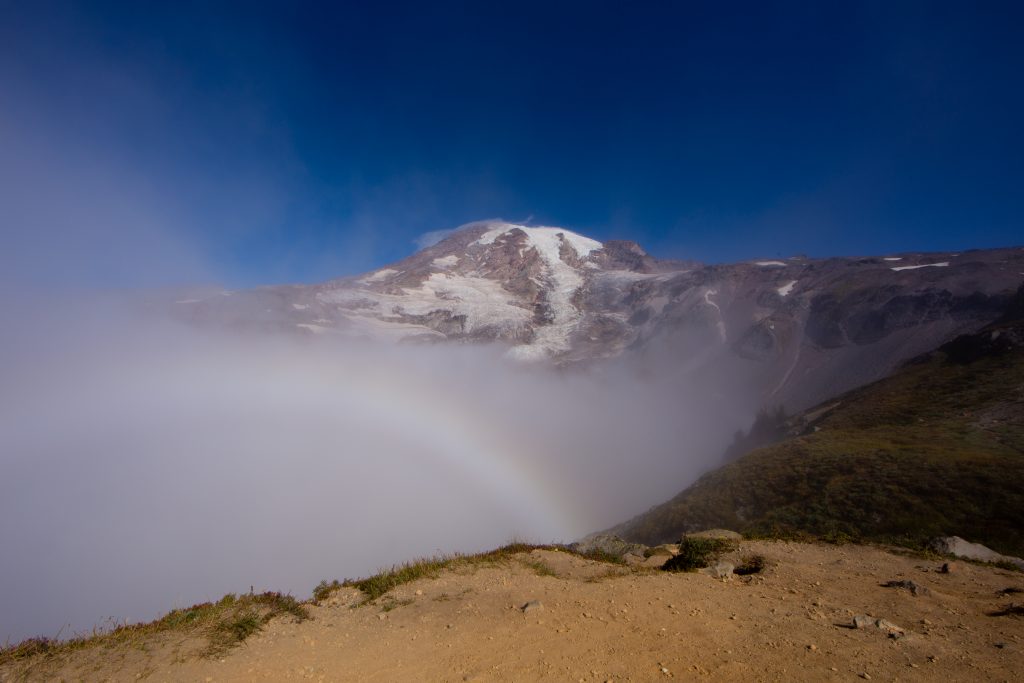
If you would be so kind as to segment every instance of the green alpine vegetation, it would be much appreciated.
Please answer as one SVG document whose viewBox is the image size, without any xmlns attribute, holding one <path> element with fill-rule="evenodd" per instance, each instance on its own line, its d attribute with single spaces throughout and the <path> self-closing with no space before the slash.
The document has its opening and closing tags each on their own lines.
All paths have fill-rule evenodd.
<svg viewBox="0 0 1024 683">
<path fill-rule="evenodd" d="M 842 540 L 865 540 L 920 546 L 934 536 L 957 535 L 1015 556 L 1024 553 L 1024 328 L 1017 305 L 999 322 L 974 335 L 962 337 L 908 364 L 888 378 L 848 393 L 791 419 L 791 435 L 781 442 L 754 450 L 743 457 L 708 474 L 670 500 L 614 530 L 628 540 L 651 544 L 674 541 L 687 531 L 713 527 L 731 528 L 749 535 L 797 536 L 806 535 Z"/>
</svg>

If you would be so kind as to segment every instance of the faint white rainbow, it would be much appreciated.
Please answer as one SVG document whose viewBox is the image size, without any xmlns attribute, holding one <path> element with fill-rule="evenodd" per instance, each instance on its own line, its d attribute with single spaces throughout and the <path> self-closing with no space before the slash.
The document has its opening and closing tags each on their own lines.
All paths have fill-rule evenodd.
<svg viewBox="0 0 1024 683">
<path fill-rule="evenodd" d="M 330 372 L 320 364 L 309 366 L 324 394 L 321 408 L 344 410 L 346 404 L 373 411 L 383 423 L 391 423 L 408 435 L 424 439 L 429 447 L 428 451 L 442 458 L 446 465 L 471 478 L 500 498 L 500 502 L 530 519 L 532 528 L 571 535 L 583 532 L 587 527 L 565 495 L 554 488 L 545 473 L 528 459 L 521 457 L 502 430 L 509 426 L 491 424 L 495 417 L 484 411 L 475 411 L 469 400 L 438 386 L 435 378 L 419 377 L 414 368 L 402 363 L 401 369 L 414 372 L 412 376 L 400 375 L 396 367 L 388 367 L 388 357 L 380 357 L 356 367 L 349 361 L 330 367 Z M 567 538 L 528 538 L 537 541 L 572 540 Z"/>
</svg>

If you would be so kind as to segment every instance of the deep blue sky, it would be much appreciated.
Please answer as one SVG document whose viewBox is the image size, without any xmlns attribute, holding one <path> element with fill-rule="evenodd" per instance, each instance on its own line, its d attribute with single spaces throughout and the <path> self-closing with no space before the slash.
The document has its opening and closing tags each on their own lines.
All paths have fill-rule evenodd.
<svg viewBox="0 0 1024 683">
<path fill-rule="evenodd" d="M 417 235 L 492 216 L 564 226 L 601 239 L 635 239 L 656 255 L 720 261 L 798 253 L 826 255 L 1024 244 L 1024 78 L 1021 3 L 864 2 L 840 3 L 508 3 L 223 3 L 0 2 L 0 144 L 8 210 L 0 228 L 27 257 L 65 248 L 65 261 L 89 245 L 111 244 L 109 256 L 89 258 L 110 282 L 144 281 L 151 271 L 221 279 L 233 285 L 323 279 L 376 267 L 412 252 Z M 195 269 L 167 266 L 195 261 Z"/>
</svg>

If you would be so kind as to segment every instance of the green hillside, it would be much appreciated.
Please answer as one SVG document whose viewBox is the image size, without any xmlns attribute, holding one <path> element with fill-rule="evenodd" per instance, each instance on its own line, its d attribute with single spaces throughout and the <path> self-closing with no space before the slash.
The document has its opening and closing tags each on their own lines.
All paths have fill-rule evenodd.
<svg viewBox="0 0 1024 683">
<path fill-rule="evenodd" d="M 1024 555 L 1024 324 L 1015 308 L 1000 322 L 975 335 L 961 338 L 908 365 L 890 377 L 847 394 L 793 419 L 795 435 L 777 444 L 759 449 L 705 476 L 676 497 L 619 527 L 615 532 L 631 540 L 652 544 L 677 540 L 682 532 L 720 526 L 751 534 L 814 534 L 917 545 L 939 535 L 958 535 L 1010 554 Z"/>
</svg>

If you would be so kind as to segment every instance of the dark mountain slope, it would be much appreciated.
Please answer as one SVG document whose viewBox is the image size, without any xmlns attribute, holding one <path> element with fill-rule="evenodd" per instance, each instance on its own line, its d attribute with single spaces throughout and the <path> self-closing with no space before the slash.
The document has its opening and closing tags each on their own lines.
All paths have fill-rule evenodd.
<svg viewBox="0 0 1024 683">
<path fill-rule="evenodd" d="M 676 497 L 615 529 L 626 539 L 652 544 L 676 540 L 683 531 L 722 526 L 752 533 L 804 532 L 819 535 L 846 535 L 867 539 L 917 543 L 938 535 L 960 535 L 1010 554 L 1024 554 L 1024 306 L 1024 287 L 1001 319 L 976 334 L 962 336 L 906 365 L 890 377 L 851 392 L 797 416 L 791 422 L 792 437 L 757 451 L 706 475 Z"/>
</svg>

